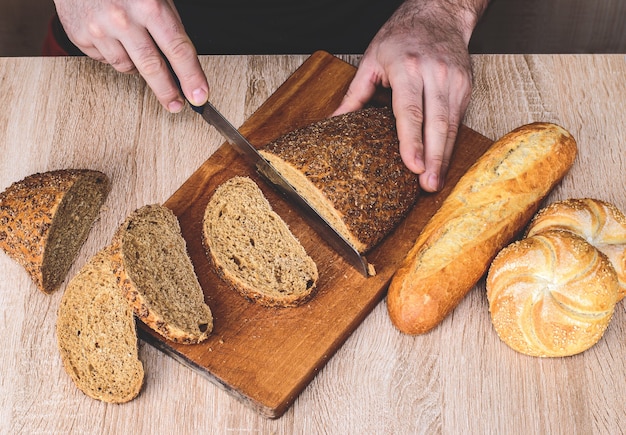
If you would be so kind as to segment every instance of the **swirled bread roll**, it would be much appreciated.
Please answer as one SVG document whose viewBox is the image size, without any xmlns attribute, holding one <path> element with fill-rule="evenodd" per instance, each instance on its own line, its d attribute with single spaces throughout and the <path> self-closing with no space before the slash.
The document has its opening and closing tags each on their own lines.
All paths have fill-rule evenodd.
<svg viewBox="0 0 626 435">
<path fill-rule="evenodd" d="M 626 216 L 614 205 L 605 201 L 589 198 L 569 199 L 553 203 L 538 212 L 527 229 L 527 235 L 532 235 L 552 229 L 560 229 L 570 231 L 582 237 L 606 255 L 609 259 L 617 272 L 619 283 L 619 300 L 626 296 Z"/>
<path fill-rule="evenodd" d="M 585 351 L 599 341 L 608 326 L 618 299 L 618 288 L 616 272 L 605 255 L 582 238 L 568 231 L 550 230 L 521 240 L 506 247 L 495 258 L 489 270 L 486 282 L 490 313 L 493 325 L 499 337 L 514 350 L 531 356 L 550 357 L 570 356 Z"/>
</svg>

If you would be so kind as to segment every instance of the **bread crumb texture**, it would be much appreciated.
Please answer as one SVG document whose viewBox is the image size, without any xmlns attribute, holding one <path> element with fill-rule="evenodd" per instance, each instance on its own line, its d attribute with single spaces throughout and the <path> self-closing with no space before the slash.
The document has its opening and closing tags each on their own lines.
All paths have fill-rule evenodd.
<svg viewBox="0 0 626 435">
<path fill-rule="evenodd" d="M 204 300 L 204 294 L 196 276 L 178 220 L 168 208 L 157 204 L 145 206 L 133 212 L 120 226 L 111 244 L 118 277 L 123 292 L 139 319 L 151 328 L 166 338 L 175 342 L 187 344 L 198 343 L 208 338 L 213 328 L 213 317 L 209 307 Z"/>
<path fill-rule="evenodd" d="M 0 247 L 12 258 L 26 270 L 38 288 L 45 293 L 51 293 L 57 290 L 66 277 L 68 272 L 85 240 L 109 192 L 110 186 L 108 177 L 101 172 L 84 169 L 64 169 L 34 174 L 12 184 L 0 194 Z"/>
<path fill-rule="evenodd" d="M 206 207 L 203 223 L 203 241 L 208 257 L 220 277 L 246 298 L 266 306 L 281 307 L 291 307 L 299 305 L 310 299 L 317 289 L 318 271 L 316 264 L 290 230 L 285 222 L 273 210 L 270 204 L 254 181 L 247 177 L 235 177 L 228 180 L 217 188 Z"/>
<path fill-rule="evenodd" d="M 94 256 L 69 283 L 64 293 L 59 307 L 56 327 L 58 347 L 65 370 L 80 390 L 92 398 L 111 403 L 121 403 L 130 401 L 139 394 L 144 378 L 144 368 L 138 357 L 136 326 L 132 310 L 120 291 L 109 252 L 103 250 Z"/>
<path fill-rule="evenodd" d="M 599 341 L 608 326 L 618 299 L 618 284 L 615 270 L 606 256 L 582 238 L 570 232 L 561 230 L 549 230 L 513 243 L 500 251 L 490 267 L 486 282 L 490 313 L 493 325 L 500 338 L 514 350 L 531 356 L 548 357 L 570 356 L 585 351 Z"/>
</svg>

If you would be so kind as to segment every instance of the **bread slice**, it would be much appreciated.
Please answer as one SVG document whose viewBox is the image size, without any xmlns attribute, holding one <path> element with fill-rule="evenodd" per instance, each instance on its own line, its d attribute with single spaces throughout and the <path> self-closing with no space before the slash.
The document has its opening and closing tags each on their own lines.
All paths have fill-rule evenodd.
<svg viewBox="0 0 626 435">
<path fill-rule="evenodd" d="M 143 384 L 144 376 L 143 366 L 138 357 L 138 345 L 135 320 L 132 310 L 120 291 L 109 252 L 102 250 L 91 259 L 68 284 L 60 303 L 56 327 L 58 345 L 64 368 L 79 389 L 92 398 L 111 403 L 121 403 L 130 401 L 138 395 Z"/>
<path fill-rule="evenodd" d="M 75 259 L 79 249 L 83 244 L 109 192 L 109 178 L 104 174 L 97 171 L 82 169 L 66 169 L 34 174 L 14 183 L 0 194 L 0 246 L 8 255 L 25 268 L 38 288 L 45 293 L 51 293 L 59 288 Z"/>
<path fill-rule="evenodd" d="M 205 340 L 213 329 L 213 319 L 211 310 L 204 300 L 204 294 L 196 276 L 178 220 L 171 210 L 161 205 L 147 205 L 131 213 L 118 229 L 111 243 L 112 258 L 122 292 L 131 305 L 138 318 L 148 326 L 169 340 L 180 343 L 189 344 L 198 343 Z"/>
<path fill-rule="evenodd" d="M 206 208 L 203 221 L 203 240 L 208 256 L 220 276 L 246 298 L 266 306 L 283 307 L 296 306 L 310 299 L 317 288 L 318 272 L 316 265 L 282 219 L 272 210 L 271 206 L 255 182 L 247 177 L 234 177 L 219 186 L 210 200 Z"/>
<path fill-rule="evenodd" d="M 288 133 L 265 146 L 260 152 L 338 232 L 361 253 L 369 251 L 397 226 L 414 204 L 420 192 L 418 176 L 407 169 L 401 160 L 394 116 L 389 108 L 369 108 L 326 119 Z"/>
</svg>

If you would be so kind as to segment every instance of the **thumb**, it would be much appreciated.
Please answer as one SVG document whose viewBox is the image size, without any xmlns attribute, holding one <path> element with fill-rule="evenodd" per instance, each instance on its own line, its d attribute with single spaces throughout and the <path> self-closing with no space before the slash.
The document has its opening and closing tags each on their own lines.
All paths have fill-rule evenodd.
<svg viewBox="0 0 626 435">
<path fill-rule="evenodd" d="M 342 101 L 337 109 L 333 112 L 332 116 L 338 115 L 357 110 L 363 108 L 370 100 L 376 91 L 378 80 L 377 76 L 372 72 L 367 72 L 365 68 L 359 67 L 354 78 L 350 84 Z"/>
</svg>

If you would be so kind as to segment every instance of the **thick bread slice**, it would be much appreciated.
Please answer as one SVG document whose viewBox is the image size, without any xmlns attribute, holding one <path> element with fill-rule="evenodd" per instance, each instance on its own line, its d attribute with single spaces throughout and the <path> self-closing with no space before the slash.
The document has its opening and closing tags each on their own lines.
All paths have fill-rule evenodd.
<svg viewBox="0 0 626 435">
<path fill-rule="evenodd" d="M 213 318 L 210 308 L 204 301 L 204 295 L 194 270 L 178 220 L 170 210 L 160 205 L 147 205 L 133 212 L 119 227 L 111 243 L 112 257 L 122 291 L 129 302 L 138 318 L 148 326 L 169 340 L 185 344 L 199 343 L 208 337 L 213 327 Z"/>
<path fill-rule="evenodd" d="M 275 213 L 259 188 L 249 177 L 234 177 L 218 187 L 207 206 L 203 221 L 203 241 L 208 255 L 219 275 L 245 297 L 266 306 L 288 307 L 298 305 L 310 299 L 317 287 L 318 273 L 317 266 L 291 232 L 285 222 Z"/>
<path fill-rule="evenodd" d="M 309 202 L 337 231 L 361 253 L 365 253 L 381 241 L 383 237 L 392 231 L 413 206 L 419 194 L 418 176 L 409 171 L 401 160 L 394 116 L 389 108 L 369 108 L 323 120 L 287 134 L 277 139 L 262 149 L 261 153 Z"/>
<path fill-rule="evenodd" d="M 392 279 L 388 292 L 387 305 L 391 319 L 397 328 L 403 332 L 413 334 L 425 333 L 441 322 L 485 273 L 496 254 L 522 231 L 537 210 L 542 200 L 565 175 L 573 163 L 577 152 L 576 141 L 566 130 L 552 123 L 535 123 L 520 127 L 499 139 L 476 162 L 459 181 L 419 235 L 414 245 Z"/>
<path fill-rule="evenodd" d="M 47 294 L 57 290 L 65 278 L 80 248 L 83 244 L 109 192 L 109 180 L 105 174 L 97 171 L 78 169 L 66 169 L 34 174 L 14 183 L 0 194 L 0 246 L 8 255 L 25 268 L 39 289 Z"/>
<path fill-rule="evenodd" d="M 92 398 L 111 403 L 121 403 L 129 401 L 139 394 L 144 378 L 144 368 L 138 357 L 138 348 L 135 319 L 131 308 L 120 291 L 109 252 L 102 250 L 89 261 L 69 283 L 64 293 L 59 307 L 56 328 L 58 345 L 64 368 L 79 389 Z"/>
</svg>

